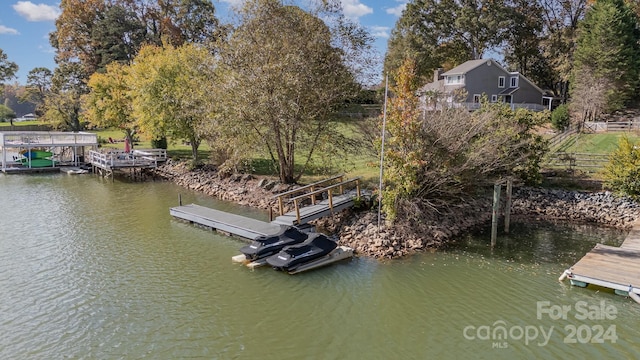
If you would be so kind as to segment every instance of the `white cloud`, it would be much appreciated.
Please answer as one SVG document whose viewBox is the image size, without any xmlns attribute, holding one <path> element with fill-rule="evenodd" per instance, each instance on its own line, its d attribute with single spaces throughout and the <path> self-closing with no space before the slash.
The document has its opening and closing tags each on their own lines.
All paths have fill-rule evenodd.
<svg viewBox="0 0 640 360">
<path fill-rule="evenodd" d="M 0 25 L 0 34 L 18 35 L 19 33 L 16 29 L 10 28 L 3 25 Z"/>
<path fill-rule="evenodd" d="M 359 2 L 359 0 L 341 0 L 344 13 L 347 17 L 356 18 L 369 14 L 373 13 L 373 9 Z"/>
<path fill-rule="evenodd" d="M 394 15 L 399 17 L 402 13 L 406 7 L 407 3 L 403 3 L 393 8 L 388 8 L 386 9 L 386 13 Z"/>
<path fill-rule="evenodd" d="M 19 1 L 13 5 L 13 8 L 19 15 L 32 22 L 47 21 L 53 21 L 60 15 L 60 11 L 58 7 L 44 4 L 35 4 L 29 1 Z"/>
<path fill-rule="evenodd" d="M 383 38 L 389 38 L 389 27 L 381 26 L 371 26 L 370 29 L 371 33 L 374 37 Z"/>
</svg>

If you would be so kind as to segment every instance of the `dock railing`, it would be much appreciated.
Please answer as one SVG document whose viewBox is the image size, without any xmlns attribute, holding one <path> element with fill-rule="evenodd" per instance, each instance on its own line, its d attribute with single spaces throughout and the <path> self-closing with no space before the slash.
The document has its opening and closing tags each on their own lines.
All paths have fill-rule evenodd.
<svg viewBox="0 0 640 360">
<path fill-rule="evenodd" d="M 316 182 L 288 191 L 278 194 L 272 197 L 273 199 L 277 199 L 278 203 L 278 210 L 280 215 L 283 215 L 285 213 L 284 208 L 284 199 L 292 196 L 292 195 L 308 191 L 313 192 L 315 191 L 317 187 L 336 181 L 343 181 L 345 174 L 340 174 L 327 179 Z M 312 201 L 315 205 L 315 194 L 312 198 Z"/>
<path fill-rule="evenodd" d="M 105 169 L 109 169 L 125 167 L 157 167 L 158 162 L 166 161 L 166 150 L 162 149 L 147 149 L 143 150 L 135 150 L 129 153 L 119 150 L 110 150 L 109 152 L 89 151 L 89 160 L 92 165 Z"/>
<path fill-rule="evenodd" d="M 360 199 L 361 194 L 360 183 L 360 177 L 343 181 L 315 190 L 310 190 L 310 192 L 290 198 L 288 202 L 293 202 L 296 214 L 296 219 L 299 224 L 301 222 L 300 209 L 300 203 L 310 197 L 312 205 L 315 205 L 317 200 L 316 197 L 321 194 L 326 193 L 328 202 L 329 209 L 333 214 L 333 200 L 334 190 L 338 189 L 338 195 L 344 195 L 345 186 L 351 184 L 355 184 L 356 188 L 356 198 Z M 281 215 L 283 215 L 283 210 L 281 210 Z M 311 187 L 307 187 L 307 189 L 311 189 Z"/>
</svg>

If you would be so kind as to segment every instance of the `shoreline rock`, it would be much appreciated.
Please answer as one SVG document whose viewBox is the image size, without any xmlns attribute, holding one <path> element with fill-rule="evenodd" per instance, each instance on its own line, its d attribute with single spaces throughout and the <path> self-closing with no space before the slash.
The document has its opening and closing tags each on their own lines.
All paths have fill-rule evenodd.
<svg viewBox="0 0 640 360">
<path fill-rule="evenodd" d="M 329 217 L 314 221 L 314 225 L 326 232 L 338 235 L 341 244 L 351 247 L 360 255 L 383 259 L 392 259 L 423 251 L 433 251 L 449 243 L 457 237 L 478 227 L 490 224 L 492 200 L 488 197 L 474 199 L 465 204 L 452 207 L 447 213 L 441 213 L 420 221 L 421 234 L 408 227 L 396 226 L 377 226 L 377 212 L 346 210 Z M 514 188 L 511 214 L 515 217 L 537 220 L 558 220 L 587 223 L 624 229 L 628 229 L 640 216 L 640 205 L 630 198 L 616 196 L 609 192 L 588 192 L 524 187 Z M 217 172 L 214 166 L 206 166 L 191 170 L 183 163 L 169 160 L 166 164 L 156 169 L 154 174 L 188 189 L 194 190 L 219 199 L 257 208 L 276 211 L 277 207 L 273 195 L 296 188 L 298 185 L 285 185 L 268 177 L 258 178 L 249 174 L 237 174 L 225 176 Z"/>
</svg>

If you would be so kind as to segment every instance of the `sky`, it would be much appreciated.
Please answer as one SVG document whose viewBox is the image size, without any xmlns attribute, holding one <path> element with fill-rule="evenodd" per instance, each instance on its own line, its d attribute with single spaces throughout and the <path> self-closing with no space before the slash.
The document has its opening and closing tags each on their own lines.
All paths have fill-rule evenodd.
<svg viewBox="0 0 640 360">
<path fill-rule="evenodd" d="M 37 67 L 45 67 L 53 70 L 56 66 L 54 60 L 54 49 L 49 45 L 48 34 L 55 30 L 55 21 L 60 13 L 59 5 L 61 0 L 38 0 L 32 1 L 0 0 L 0 47 L 7 56 L 9 61 L 15 62 L 19 66 L 19 70 L 16 75 L 17 79 L 11 79 L 10 83 L 16 82 L 25 85 L 29 71 Z M 382 58 L 386 50 L 387 42 L 390 33 L 406 4 L 406 0 L 341 0 L 345 15 L 359 23 L 367 29 L 375 39 L 374 45 Z M 221 1 L 213 0 L 220 21 L 228 22 L 229 7 L 238 4 L 243 0 L 227 0 Z"/>
</svg>

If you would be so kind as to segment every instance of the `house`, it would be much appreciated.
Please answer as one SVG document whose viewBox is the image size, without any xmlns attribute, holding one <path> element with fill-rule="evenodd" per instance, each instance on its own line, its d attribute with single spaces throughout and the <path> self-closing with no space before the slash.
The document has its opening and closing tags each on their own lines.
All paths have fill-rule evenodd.
<svg viewBox="0 0 640 360">
<path fill-rule="evenodd" d="M 426 110 L 444 107 L 465 107 L 471 110 L 479 108 L 484 96 L 489 102 L 501 102 L 510 104 L 512 108 L 526 108 L 531 110 L 540 111 L 549 108 L 552 97 L 546 96 L 544 91 L 518 72 L 509 72 L 492 59 L 481 59 L 468 61 L 448 71 L 444 72 L 440 69 L 434 71 L 434 81 L 426 85 L 420 89 L 421 98 Z"/>
</svg>

